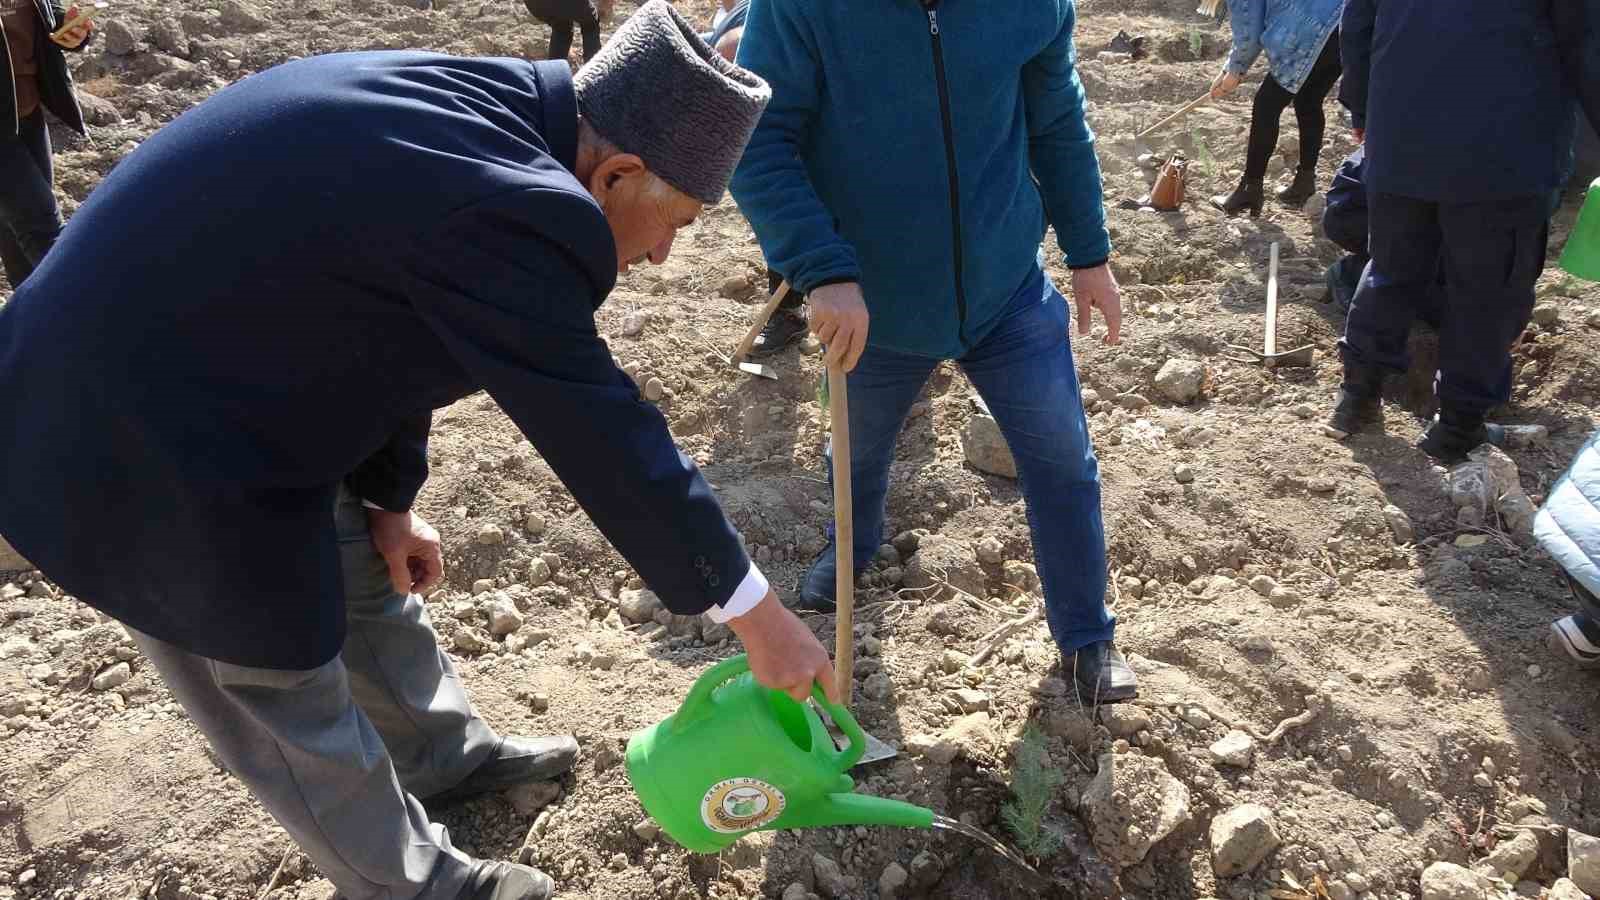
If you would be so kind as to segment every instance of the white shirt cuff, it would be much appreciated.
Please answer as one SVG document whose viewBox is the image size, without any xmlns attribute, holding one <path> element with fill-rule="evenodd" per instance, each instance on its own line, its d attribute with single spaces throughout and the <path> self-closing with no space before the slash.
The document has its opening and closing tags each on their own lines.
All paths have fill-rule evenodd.
<svg viewBox="0 0 1600 900">
<path fill-rule="evenodd" d="M 723 624 L 750 611 L 765 598 L 769 590 L 769 581 L 752 561 L 748 573 L 727 601 L 720 606 L 714 605 L 704 614 L 717 624 Z"/>
</svg>

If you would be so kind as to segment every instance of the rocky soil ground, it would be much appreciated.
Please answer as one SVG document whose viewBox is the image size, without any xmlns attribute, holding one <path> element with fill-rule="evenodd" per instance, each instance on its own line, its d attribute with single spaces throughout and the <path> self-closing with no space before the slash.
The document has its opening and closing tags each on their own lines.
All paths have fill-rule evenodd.
<svg viewBox="0 0 1600 900">
<path fill-rule="evenodd" d="M 911 800 L 1000 835 L 1022 730 L 1035 722 L 1061 782 L 1044 821 L 1059 843 L 1033 877 L 960 839 L 917 831 L 845 828 L 751 836 L 717 857 L 693 856 L 669 843 L 643 815 L 618 761 L 626 736 L 670 712 L 699 671 L 735 650 L 725 629 L 664 615 L 492 401 L 475 395 L 436 415 L 432 479 L 420 506 L 447 539 L 448 585 L 430 599 L 434 622 L 484 714 L 502 731 L 577 733 L 583 759 L 560 784 L 437 811 L 468 853 L 530 860 L 554 873 L 567 898 L 921 897 L 1362 898 L 1578 897 L 1599 891 L 1600 741 L 1599 682 L 1545 652 L 1545 626 L 1570 606 L 1554 565 L 1526 539 L 1527 516 L 1595 422 L 1600 396 L 1600 291 L 1547 272 L 1533 325 L 1515 350 L 1516 396 L 1500 419 L 1527 427 L 1518 445 L 1447 474 L 1411 449 L 1427 410 L 1431 336 L 1418 335 L 1416 376 L 1393 389 L 1385 432 L 1337 444 L 1319 428 L 1336 386 L 1339 319 L 1325 302 L 1321 270 L 1338 255 L 1306 211 L 1270 206 L 1261 220 L 1226 220 L 1203 202 L 1238 177 L 1251 90 L 1194 114 L 1154 144 L 1182 147 L 1196 163 L 1189 203 L 1170 215 L 1118 207 L 1145 193 L 1153 175 L 1137 164 L 1130 133 L 1204 90 L 1227 48 L 1227 28 L 1194 14 L 1190 0 L 1088 0 L 1080 4 L 1081 71 L 1093 106 L 1129 323 L 1122 347 L 1080 340 L 1077 357 L 1101 462 L 1119 636 L 1144 680 L 1140 702 L 1090 713 L 1068 698 L 1042 624 L 985 639 L 1038 604 L 1023 506 L 974 413 L 971 388 L 954 367 L 939 370 L 903 434 L 889 498 L 892 536 L 860 588 L 857 711 L 867 729 L 904 749 L 898 760 L 860 771 L 863 792 Z M 121 630 L 31 571 L 0 579 L 0 898 L 326 898 L 332 889 L 225 770 Z M 758 302 L 765 270 L 749 229 L 728 200 L 679 238 L 668 265 L 631 272 L 598 316 L 618 359 L 665 412 L 681 445 L 701 462 L 757 558 L 787 595 L 830 520 L 814 344 L 776 360 L 778 382 L 743 378 L 724 364 Z M 162 124 L 230 81 L 297 56 L 347 49 L 424 47 L 465 54 L 542 54 L 546 34 L 515 3 L 282 0 L 187 4 L 126 0 L 104 11 L 97 45 L 76 63 L 94 131 L 86 141 L 58 132 L 58 186 L 69 214 L 113 165 Z M 1269 243 L 1283 247 L 1282 345 L 1315 344 L 1314 367 L 1273 371 L 1235 360 L 1225 345 L 1260 342 Z M 1119 31 L 1146 38 L 1142 60 L 1105 53 Z M 1323 180 L 1352 145 L 1335 117 Z M 1553 259 L 1577 210 L 1569 199 L 1553 231 Z M 1273 173 L 1295 160 L 1292 116 Z M 685 13 L 708 21 L 708 0 L 689 0 Z M 808 619 L 831 642 L 831 618 Z"/>
</svg>

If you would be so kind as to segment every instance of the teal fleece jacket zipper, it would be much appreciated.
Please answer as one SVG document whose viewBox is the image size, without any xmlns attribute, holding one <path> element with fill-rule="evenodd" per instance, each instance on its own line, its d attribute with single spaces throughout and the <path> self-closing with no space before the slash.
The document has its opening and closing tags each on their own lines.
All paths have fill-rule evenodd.
<svg viewBox="0 0 1600 900">
<path fill-rule="evenodd" d="M 770 81 L 774 94 L 734 176 L 732 194 L 753 227 L 768 263 L 802 292 L 836 281 L 859 280 L 871 313 L 869 344 L 928 356 L 957 357 L 980 338 L 1033 272 L 1048 216 L 1069 266 L 1079 268 L 1101 264 L 1111 255 L 1093 135 L 1085 120 L 1083 89 L 1075 71 L 1074 7 L 1070 0 L 999 4 L 962 0 L 753 0 L 739 52 L 738 62 Z"/>
</svg>

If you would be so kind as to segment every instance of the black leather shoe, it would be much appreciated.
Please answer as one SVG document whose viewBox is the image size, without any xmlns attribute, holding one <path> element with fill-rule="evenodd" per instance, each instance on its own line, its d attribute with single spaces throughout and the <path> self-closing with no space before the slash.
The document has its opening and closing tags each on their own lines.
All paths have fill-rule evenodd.
<svg viewBox="0 0 1600 900">
<path fill-rule="evenodd" d="M 468 881 L 457 896 L 459 900 L 548 900 L 554 894 L 554 884 L 551 878 L 540 870 L 527 866 L 499 861 L 476 861 Z"/>
<path fill-rule="evenodd" d="M 1285 205 L 1297 208 L 1303 207 L 1307 201 L 1316 191 L 1317 183 L 1315 170 L 1297 169 L 1292 182 L 1276 193 L 1279 202 Z"/>
<path fill-rule="evenodd" d="M 749 355 L 751 359 L 768 357 L 801 340 L 808 331 L 808 323 L 802 314 L 779 307 L 769 319 L 753 343 Z"/>
<path fill-rule="evenodd" d="M 798 606 L 804 609 L 829 614 L 836 612 L 836 557 L 833 543 L 830 542 L 802 578 L 797 590 L 799 601 Z M 858 582 L 866 569 L 858 567 L 855 573 Z"/>
<path fill-rule="evenodd" d="M 1231 194 L 1212 196 L 1210 203 L 1230 216 L 1234 216 L 1246 210 L 1250 211 L 1252 217 L 1260 217 L 1264 203 L 1264 185 L 1262 180 L 1243 180 Z"/>
<path fill-rule="evenodd" d="M 1360 432 L 1368 425 L 1379 420 L 1381 416 L 1380 394 L 1383 381 L 1383 371 L 1374 367 L 1359 366 L 1347 363 L 1344 368 L 1344 374 L 1337 403 L 1328 423 L 1328 428 L 1340 438 Z"/>
<path fill-rule="evenodd" d="M 1441 412 L 1429 425 L 1416 446 L 1431 457 L 1446 465 L 1454 465 L 1466 460 L 1471 451 L 1484 444 L 1502 446 L 1506 438 L 1503 426 L 1483 421 L 1481 417 L 1453 417 Z"/>
<path fill-rule="evenodd" d="M 576 760 L 579 748 L 575 738 L 568 736 L 534 737 L 507 736 L 502 739 L 488 759 L 456 786 L 426 798 L 431 802 L 453 801 L 504 789 L 523 783 L 551 780 L 570 770 Z"/>
<path fill-rule="evenodd" d="M 1072 676 L 1081 702 L 1086 706 L 1128 701 L 1138 697 L 1137 677 L 1119 650 L 1109 640 L 1088 645 L 1063 660 L 1064 671 Z"/>
</svg>

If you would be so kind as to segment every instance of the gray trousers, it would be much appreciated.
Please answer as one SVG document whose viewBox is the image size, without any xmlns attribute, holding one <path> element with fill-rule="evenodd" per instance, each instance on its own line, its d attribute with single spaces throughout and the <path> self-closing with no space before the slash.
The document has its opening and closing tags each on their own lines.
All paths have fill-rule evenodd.
<svg viewBox="0 0 1600 900">
<path fill-rule="evenodd" d="M 398 595 L 390 585 L 387 566 L 372 547 L 361 503 L 342 490 L 336 510 L 349 629 L 341 656 L 315 669 L 299 671 L 242 667 L 202 657 L 130 629 L 140 648 L 223 761 L 348 900 L 374 898 L 452 900 L 466 883 L 472 861 L 451 845 L 444 827 L 431 822 L 419 799 L 457 784 L 492 754 L 499 737 L 474 713 L 451 661 L 439 648 L 419 597 Z"/>
</svg>

